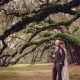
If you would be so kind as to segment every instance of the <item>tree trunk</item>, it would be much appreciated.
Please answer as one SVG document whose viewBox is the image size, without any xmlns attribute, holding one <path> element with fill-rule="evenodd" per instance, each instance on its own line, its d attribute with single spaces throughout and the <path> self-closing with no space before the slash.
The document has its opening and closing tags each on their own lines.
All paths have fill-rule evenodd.
<svg viewBox="0 0 80 80">
<path fill-rule="evenodd" d="M 75 50 L 76 60 L 76 64 L 79 65 L 80 65 L 80 47 L 77 47 L 76 45 Z"/>
</svg>

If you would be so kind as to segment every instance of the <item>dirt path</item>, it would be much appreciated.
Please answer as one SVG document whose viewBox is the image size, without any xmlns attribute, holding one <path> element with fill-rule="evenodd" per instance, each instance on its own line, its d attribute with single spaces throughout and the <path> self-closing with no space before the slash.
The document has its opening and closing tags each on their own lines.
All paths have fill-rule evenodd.
<svg viewBox="0 0 80 80">
<path fill-rule="evenodd" d="M 24 66 L 23 68 L 16 70 L 18 69 L 11 68 L 15 70 L 13 70 L 9 69 L 11 70 L 7 69 L 9 70 L 5 69 L 7 70 L 4 69 L 0 71 L 0 80 L 52 80 L 52 67 L 54 66 L 48 66 L 42 67 L 43 66 L 39 67 L 34 67 L 30 69 L 26 69 Z M 80 66 L 73 65 L 69 65 L 69 72 L 70 80 L 80 80 Z M 19 67 L 18 65 L 17 67 Z"/>
</svg>

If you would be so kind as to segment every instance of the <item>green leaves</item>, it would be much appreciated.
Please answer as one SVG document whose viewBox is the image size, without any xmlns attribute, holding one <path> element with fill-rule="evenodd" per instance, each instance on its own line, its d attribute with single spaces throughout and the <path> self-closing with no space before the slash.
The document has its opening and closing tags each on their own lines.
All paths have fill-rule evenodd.
<svg viewBox="0 0 80 80">
<path fill-rule="evenodd" d="M 47 37 L 51 36 L 54 32 L 44 31 L 43 30 L 40 34 L 41 37 Z"/>
</svg>

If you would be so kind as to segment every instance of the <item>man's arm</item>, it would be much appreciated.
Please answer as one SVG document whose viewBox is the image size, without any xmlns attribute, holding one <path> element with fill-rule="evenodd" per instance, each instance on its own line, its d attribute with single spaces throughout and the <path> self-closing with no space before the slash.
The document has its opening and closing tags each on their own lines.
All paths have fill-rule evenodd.
<svg viewBox="0 0 80 80">
<path fill-rule="evenodd" d="M 55 58 L 55 51 L 54 49 L 51 53 L 53 58 Z"/>
<path fill-rule="evenodd" d="M 55 47 L 54 51 L 53 49 L 53 53 L 52 57 L 55 58 L 56 54 L 56 52 L 58 49 L 58 47 Z"/>
</svg>

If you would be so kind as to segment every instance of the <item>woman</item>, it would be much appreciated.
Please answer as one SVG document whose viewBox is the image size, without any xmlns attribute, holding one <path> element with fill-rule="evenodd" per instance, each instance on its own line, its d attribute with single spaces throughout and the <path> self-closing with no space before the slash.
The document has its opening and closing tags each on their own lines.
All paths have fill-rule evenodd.
<svg viewBox="0 0 80 80">
<path fill-rule="evenodd" d="M 69 80 L 68 67 L 67 55 L 67 51 L 65 47 L 65 42 L 64 41 L 60 41 L 60 46 L 64 49 L 65 53 L 65 57 L 64 64 L 62 71 L 62 80 Z"/>
</svg>

